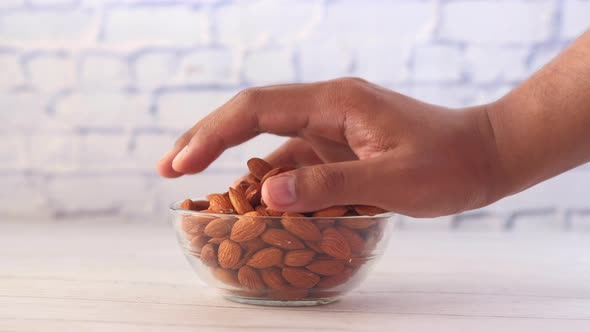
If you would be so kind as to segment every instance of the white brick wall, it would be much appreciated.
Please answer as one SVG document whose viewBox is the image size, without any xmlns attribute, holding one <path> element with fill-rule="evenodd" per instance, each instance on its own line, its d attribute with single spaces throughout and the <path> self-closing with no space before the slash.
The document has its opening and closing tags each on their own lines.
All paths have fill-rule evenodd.
<svg viewBox="0 0 590 332">
<path fill-rule="evenodd" d="M 175 180 L 157 178 L 153 166 L 163 152 L 170 148 L 179 134 L 247 86 L 297 81 L 312 81 L 352 75 L 359 76 L 426 101 L 456 107 L 491 101 L 501 96 L 548 61 L 589 26 L 590 0 L 367 0 L 250 0 L 132 0 L 110 1 L 88 0 L 0 0 L 0 207 L 0 218 L 77 218 L 97 214 L 115 219 L 162 219 L 171 200 L 225 190 L 233 178 L 244 171 L 244 159 L 254 155 L 263 156 L 284 142 L 286 138 L 265 135 L 227 152 L 203 174 Z M 518 231 L 537 227 L 548 230 L 587 230 L 590 211 L 587 192 L 590 185 L 590 167 L 585 166 L 485 209 L 441 219 L 434 228 L 500 231 L 508 228 Z M 430 223 L 407 220 L 399 227 L 423 229 Z"/>
</svg>

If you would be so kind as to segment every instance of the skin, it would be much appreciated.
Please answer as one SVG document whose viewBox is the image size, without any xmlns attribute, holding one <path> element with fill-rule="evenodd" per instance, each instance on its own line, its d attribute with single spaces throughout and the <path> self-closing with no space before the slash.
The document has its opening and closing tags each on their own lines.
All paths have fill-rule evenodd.
<svg viewBox="0 0 590 332">
<path fill-rule="evenodd" d="M 452 214 L 485 206 L 584 163 L 590 160 L 590 33 L 588 31 L 555 59 L 503 98 L 489 104 L 460 109 L 450 109 L 422 102 L 356 78 L 346 78 L 308 84 L 292 84 L 246 89 L 193 126 L 158 163 L 158 171 L 164 177 L 174 177 L 201 172 L 226 149 L 244 142 L 261 133 L 269 133 L 292 138 L 266 158 L 273 165 L 296 165 L 302 168 L 275 176 L 265 181 L 262 194 L 266 203 L 275 210 L 304 212 L 342 204 L 369 204 L 414 217 L 432 217 Z"/>
</svg>

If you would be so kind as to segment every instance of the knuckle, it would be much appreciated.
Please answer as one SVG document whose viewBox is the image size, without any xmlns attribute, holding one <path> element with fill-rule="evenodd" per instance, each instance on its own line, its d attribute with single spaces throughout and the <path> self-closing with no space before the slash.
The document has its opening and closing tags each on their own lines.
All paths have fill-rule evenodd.
<svg viewBox="0 0 590 332">
<path fill-rule="evenodd" d="M 368 90 L 369 83 L 359 78 L 351 77 L 345 77 L 329 81 L 326 87 L 327 93 L 331 98 L 331 102 L 336 105 L 339 109 L 346 110 L 357 109 L 362 107 L 366 103 L 369 89 Z"/>
<path fill-rule="evenodd" d="M 247 104 L 251 104 L 256 103 L 257 100 L 261 98 L 262 93 L 262 89 L 261 89 L 257 87 L 253 87 L 251 88 L 247 88 L 243 90 L 242 90 L 237 94 L 236 98 L 240 103 Z"/>
<path fill-rule="evenodd" d="M 345 186 L 346 180 L 344 173 L 339 169 L 328 166 L 323 166 L 321 167 L 315 167 L 311 169 L 311 173 L 312 185 L 317 187 L 323 192 L 333 192 L 337 188 L 341 188 Z"/>
</svg>

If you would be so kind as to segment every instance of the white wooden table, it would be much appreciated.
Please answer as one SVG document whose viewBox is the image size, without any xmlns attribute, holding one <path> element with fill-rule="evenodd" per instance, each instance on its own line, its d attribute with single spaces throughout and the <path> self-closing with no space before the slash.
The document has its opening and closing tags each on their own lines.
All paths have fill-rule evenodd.
<svg viewBox="0 0 590 332">
<path fill-rule="evenodd" d="M 297 308 L 274 308 L 243 305 L 226 301 L 213 291 L 201 285 L 178 249 L 171 229 L 163 224 L 103 224 L 96 221 L 43 224 L 0 222 L 0 331 L 342 331 L 590 331 L 590 234 L 556 233 L 466 233 L 443 231 L 401 231 L 394 234 L 388 253 L 361 288 L 338 303 L 319 307 Z"/>
</svg>

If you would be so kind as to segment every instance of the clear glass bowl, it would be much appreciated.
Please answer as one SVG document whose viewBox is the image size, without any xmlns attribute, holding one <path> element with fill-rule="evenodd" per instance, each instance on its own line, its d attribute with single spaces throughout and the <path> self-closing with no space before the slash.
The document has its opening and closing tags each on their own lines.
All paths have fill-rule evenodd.
<svg viewBox="0 0 590 332">
<path fill-rule="evenodd" d="M 177 201 L 170 208 L 173 215 L 172 221 L 179 244 L 184 254 L 201 279 L 209 285 L 218 289 L 229 300 L 241 303 L 276 306 L 308 306 L 331 303 L 358 286 L 366 277 L 376 259 L 383 254 L 391 234 L 393 213 L 385 213 L 374 216 L 348 216 L 333 218 L 298 217 L 289 219 L 293 222 L 313 223 L 321 233 L 321 241 L 307 241 L 293 235 L 283 227 L 282 217 L 252 216 L 207 213 L 181 209 Z M 238 220 L 265 224 L 263 233 L 254 239 L 241 242 L 231 240 L 233 227 Z M 206 230 L 207 226 L 215 220 L 217 221 Z"/>
</svg>

